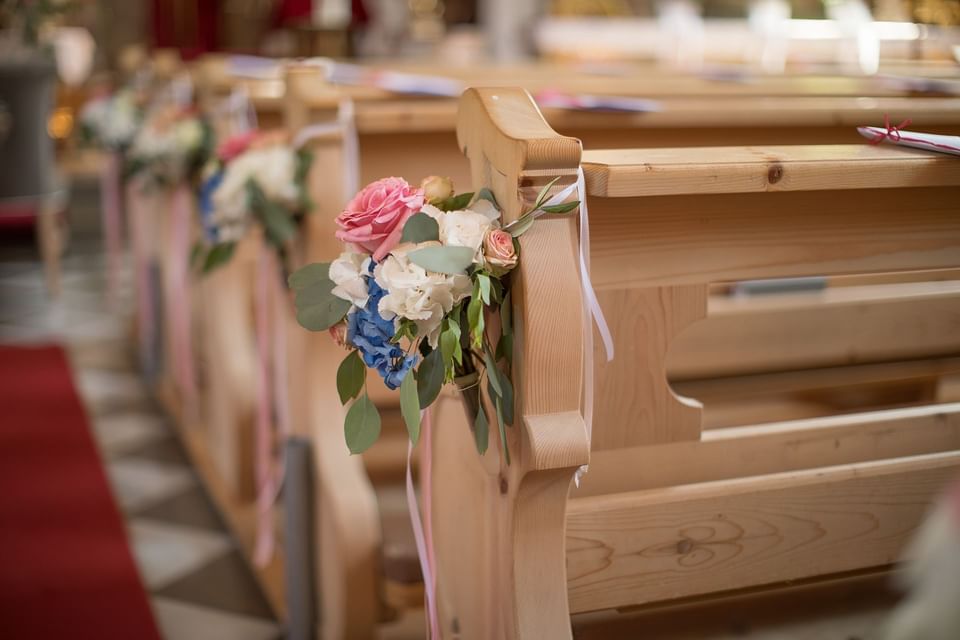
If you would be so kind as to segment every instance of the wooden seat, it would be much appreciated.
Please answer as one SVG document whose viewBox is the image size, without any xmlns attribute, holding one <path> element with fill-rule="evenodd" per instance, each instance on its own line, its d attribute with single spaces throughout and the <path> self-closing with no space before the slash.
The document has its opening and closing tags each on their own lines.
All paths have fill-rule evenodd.
<svg viewBox="0 0 960 640">
<path fill-rule="evenodd" d="M 515 353 L 520 417 L 507 435 L 514 463 L 503 465 L 494 444 L 484 457 L 478 456 L 458 402 L 445 399 L 438 408 L 432 462 L 433 520 L 441 627 L 445 638 L 571 638 L 569 615 L 708 596 L 891 565 L 939 488 L 960 471 L 960 403 L 948 402 L 705 430 L 702 403 L 676 395 L 667 378 L 668 353 L 682 332 L 707 316 L 710 283 L 768 278 L 949 269 L 960 267 L 960 165 L 951 157 L 865 145 L 584 152 L 591 229 L 590 263 L 592 282 L 613 334 L 617 357 L 608 364 L 597 349 L 592 372 L 584 370 L 576 217 L 545 217 L 521 240 L 523 260 L 513 279 L 516 324 L 523 327 Z M 553 178 L 560 177 L 556 190 L 574 181 L 582 158 L 579 141 L 554 134 L 524 91 L 508 89 L 471 89 L 461 99 L 457 139 L 471 162 L 474 183 L 492 188 L 509 221 Z M 591 438 L 582 419 L 581 390 L 584 376 L 591 376 L 594 392 Z M 960 309 L 951 289 L 939 311 L 955 319 Z M 569 491 L 575 470 L 590 463 L 580 487 Z M 876 362 L 897 359 L 895 347 Z M 956 347 L 943 337 L 937 349 Z"/>
</svg>

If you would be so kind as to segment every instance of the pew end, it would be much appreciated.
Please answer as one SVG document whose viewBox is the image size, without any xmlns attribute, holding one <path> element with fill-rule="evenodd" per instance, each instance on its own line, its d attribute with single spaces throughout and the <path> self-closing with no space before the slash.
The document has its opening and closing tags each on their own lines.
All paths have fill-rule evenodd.
<svg viewBox="0 0 960 640">
<path fill-rule="evenodd" d="M 581 325 L 558 328 L 558 319 L 583 318 L 577 268 L 577 227 L 572 219 L 550 219 L 522 238 L 523 259 L 514 282 L 514 314 L 523 330 L 515 352 L 522 419 L 513 428 L 514 465 L 507 467 L 494 456 L 479 457 L 454 393 L 438 409 L 432 480 L 440 617 L 444 637 L 571 637 L 569 616 L 699 598 L 891 566 L 937 492 L 960 471 L 960 406 L 950 400 L 956 386 L 954 325 L 960 309 L 955 280 L 911 288 L 882 283 L 878 288 L 832 292 L 819 309 L 843 331 L 833 345 L 852 344 L 855 351 L 840 356 L 816 345 L 809 352 L 764 353 L 790 332 L 772 332 L 745 350 L 749 363 L 696 359 L 693 348 L 677 361 L 687 377 L 670 384 L 667 358 L 684 333 L 702 326 L 700 346 L 730 355 L 737 347 L 714 343 L 732 329 L 705 330 L 722 305 L 708 305 L 710 285 L 743 280 L 952 270 L 960 266 L 960 167 L 954 159 L 911 150 L 863 145 L 591 151 L 582 153 L 591 219 L 590 265 L 594 287 L 613 334 L 617 359 L 607 363 L 596 349 L 593 371 L 583 372 Z M 522 90 L 470 89 L 462 96 L 457 138 L 470 161 L 475 185 L 492 188 L 509 222 L 522 208 L 530 185 L 576 176 L 580 146 L 553 134 Z M 823 389 L 919 379 L 934 381 L 914 405 L 833 415 L 796 415 L 705 429 L 703 401 L 744 390 L 749 383 L 781 390 L 819 384 Z M 793 307 L 753 305 L 765 322 L 726 307 L 728 318 L 765 326 L 799 311 L 812 317 L 814 307 L 793 301 Z M 580 415 L 581 375 L 592 375 L 597 393 L 589 442 Z M 855 313 L 875 317 L 884 329 L 858 342 Z M 893 328 L 924 313 L 944 313 L 913 332 Z M 571 492 L 572 471 L 589 460 L 590 470 Z M 905 344 L 886 344 L 878 336 L 898 337 L 904 331 Z"/>
</svg>

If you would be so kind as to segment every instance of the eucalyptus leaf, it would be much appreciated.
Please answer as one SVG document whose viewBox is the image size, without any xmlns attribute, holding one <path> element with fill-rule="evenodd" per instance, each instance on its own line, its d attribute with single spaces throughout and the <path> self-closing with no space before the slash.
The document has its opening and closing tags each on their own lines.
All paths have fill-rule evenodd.
<svg viewBox="0 0 960 640">
<path fill-rule="evenodd" d="M 478 272 L 477 274 L 477 283 L 480 296 L 481 299 L 485 305 L 490 305 L 491 283 L 490 277 L 486 273 Z"/>
<path fill-rule="evenodd" d="M 196 242 L 192 246 L 188 262 L 189 268 L 195 268 L 205 257 L 206 250 L 204 244 L 201 242 Z"/>
<path fill-rule="evenodd" d="M 557 182 L 561 178 L 557 176 L 543 187 L 540 191 L 537 197 L 536 201 L 535 208 L 539 208 L 545 202 L 549 191 Z"/>
<path fill-rule="evenodd" d="M 381 433 L 381 418 L 376 407 L 365 393 L 357 399 L 350 407 L 345 418 L 344 429 L 346 442 L 351 453 L 358 454 L 363 452 L 375 443 Z"/>
<path fill-rule="evenodd" d="M 459 307 L 456 314 L 449 317 L 449 325 L 448 330 L 454 337 L 456 342 L 454 349 L 453 358 L 458 365 L 463 365 L 463 358 L 461 338 L 461 328 L 459 322 Z"/>
<path fill-rule="evenodd" d="M 487 417 L 482 405 L 481 405 L 476 416 L 474 426 L 474 433 L 477 450 L 480 455 L 485 454 L 489 444 L 489 425 Z"/>
<path fill-rule="evenodd" d="M 400 398 L 401 412 L 408 431 L 411 442 L 416 445 L 418 441 L 420 433 L 420 410 L 418 392 L 418 382 L 412 371 L 408 371 L 405 375 L 400 386 Z"/>
<path fill-rule="evenodd" d="M 503 335 L 507 335 L 512 334 L 513 330 L 512 325 L 512 297 L 510 292 L 508 290 L 504 297 L 500 307 L 501 325 L 501 331 Z"/>
<path fill-rule="evenodd" d="M 499 397 L 503 397 L 503 392 L 500 379 L 500 373 L 497 368 L 489 349 L 490 348 L 484 348 L 484 358 L 488 382 L 491 388 L 492 395 Z"/>
<path fill-rule="evenodd" d="M 575 209 L 580 205 L 579 201 L 573 201 L 556 205 L 539 207 L 541 210 L 548 213 L 557 214 L 562 214 L 567 213 Z"/>
<path fill-rule="evenodd" d="M 473 263 L 474 250 L 468 247 L 450 246 L 433 246 L 412 251 L 408 255 L 409 260 L 428 271 L 452 275 L 464 274 L 466 269 Z"/>
<path fill-rule="evenodd" d="M 488 188 L 482 188 L 477 194 L 477 200 L 486 200 L 493 204 L 498 210 L 501 209 L 492 191 Z"/>
<path fill-rule="evenodd" d="M 508 376 L 501 374 L 499 380 L 503 392 L 501 397 L 502 403 L 502 412 L 505 423 L 511 427 L 514 423 L 514 390 L 511 382 Z"/>
<path fill-rule="evenodd" d="M 465 209 L 473 199 L 474 193 L 470 192 L 453 196 L 443 200 L 436 204 L 437 208 L 445 212 Z"/>
<path fill-rule="evenodd" d="M 495 404 L 498 424 L 502 448 L 506 463 L 509 466 L 511 462 L 509 450 L 506 438 L 506 432 L 501 401 L 500 397 L 494 399 Z"/>
<path fill-rule="evenodd" d="M 357 397 L 363 388 L 366 376 L 366 367 L 357 350 L 353 350 L 347 355 L 338 368 L 336 382 L 338 393 L 342 404 L 346 404 L 351 399 Z"/>
<path fill-rule="evenodd" d="M 224 265 L 230 260 L 234 253 L 236 246 L 237 245 L 233 242 L 214 245 L 207 253 L 203 263 L 202 269 L 203 273 L 208 273 L 220 266 Z"/>
<path fill-rule="evenodd" d="M 434 349 L 424 358 L 417 370 L 417 389 L 420 409 L 426 409 L 435 401 L 439 394 L 445 378 L 445 373 L 442 355 L 440 349 Z"/>
<path fill-rule="evenodd" d="M 325 331 L 342 320 L 353 304 L 332 294 L 334 284 L 328 280 L 324 280 L 297 291 L 295 297 L 296 314 L 298 322 L 305 328 L 312 331 Z"/>
<path fill-rule="evenodd" d="M 481 347 L 484 328 L 483 306 L 482 301 L 478 295 L 474 295 L 470 301 L 467 310 L 467 314 L 471 339 L 471 344 L 478 348 Z"/>
<path fill-rule="evenodd" d="M 530 229 L 536 220 L 535 216 L 531 214 L 526 214 L 509 225 L 505 229 L 510 233 L 513 238 L 517 238 Z"/>
<path fill-rule="evenodd" d="M 445 327 L 440 336 L 440 349 L 442 356 L 447 379 L 452 378 L 453 365 L 455 358 L 456 349 L 459 344 L 459 326 L 450 324 L 445 322 Z M 451 326 L 458 326 L 455 332 Z"/>
<path fill-rule="evenodd" d="M 439 241 L 439 227 L 438 223 L 435 219 L 423 212 L 418 212 L 409 218 L 404 225 L 401 237 L 401 242 L 406 243 L 406 242 L 419 243 L 431 241 Z"/>
<path fill-rule="evenodd" d="M 512 365 L 513 348 L 514 338 L 513 334 L 503 333 L 499 339 L 495 354 L 497 360 L 503 359 L 507 361 L 508 365 Z"/>
<path fill-rule="evenodd" d="M 329 280 L 329 271 L 330 263 L 311 263 L 299 269 L 289 276 L 288 281 L 289 287 L 294 290 L 302 289 L 311 285 L 320 280 Z"/>
</svg>

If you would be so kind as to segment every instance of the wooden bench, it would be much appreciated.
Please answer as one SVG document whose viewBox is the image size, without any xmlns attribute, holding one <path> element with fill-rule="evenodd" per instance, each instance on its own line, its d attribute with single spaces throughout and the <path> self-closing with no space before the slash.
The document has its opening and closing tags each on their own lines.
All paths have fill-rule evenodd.
<svg viewBox="0 0 960 640">
<path fill-rule="evenodd" d="M 555 134 L 522 90 L 473 88 L 461 100 L 457 139 L 471 163 L 475 184 L 491 187 L 511 220 L 548 180 L 560 176 L 559 189 L 574 180 L 582 161 L 590 210 L 592 280 L 614 336 L 617 357 L 607 364 L 597 350 L 594 371 L 584 371 L 582 308 L 577 257 L 578 230 L 575 217 L 546 219 L 523 238 L 523 262 L 514 277 L 514 316 L 522 329 L 515 352 L 520 417 L 508 435 L 514 464 L 503 466 L 494 447 L 480 458 L 457 398 L 446 396 L 438 410 L 433 451 L 432 506 L 441 624 L 445 638 L 570 638 L 570 614 L 613 610 L 780 584 L 893 564 L 935 493 L 960 470 L 960 406 L 956 402 L 704 431 L 702 405 L 671 390 L 664 365 L 675 337 L 707 315 L 707 287 L 710 282 L 779 277 L 948 269 L 960 267 L 960 164 L 952 158 L 890 147 L 838 146 L 581 152 L 580 141 Z M 584 376 L 592 376 L 595 392 L 592 440 L 587 437 L 580 398 Z M 580 488 L 570 490 L 575 470 L 590 463 Z"/>
</svg>

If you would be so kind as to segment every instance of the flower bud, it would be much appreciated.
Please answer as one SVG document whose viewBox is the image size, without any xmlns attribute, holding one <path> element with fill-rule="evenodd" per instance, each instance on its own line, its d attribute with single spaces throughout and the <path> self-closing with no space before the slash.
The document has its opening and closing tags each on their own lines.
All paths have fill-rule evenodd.
<svg viewBox="0 0 960 640">
<path fill-rule="evenodd" d="M 452 181 L 449 177 L 429 176 L 422 181 L 421 186 L 425 199 L 429 203 L 434 203 L 442 201 L 454 195 L 454 186 Z"/>
</svg>

